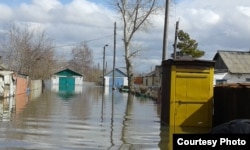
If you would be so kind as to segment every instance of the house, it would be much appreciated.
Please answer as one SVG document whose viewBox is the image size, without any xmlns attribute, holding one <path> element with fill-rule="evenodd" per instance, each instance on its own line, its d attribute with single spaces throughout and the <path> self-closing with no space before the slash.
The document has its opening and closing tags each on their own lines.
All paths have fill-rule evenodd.
<svg viewBox="0 0 250 150">
<path fill-rule="evenodd" d="M 14 72 L 6 70 L 0 70 L 0 97 L 3 98 L 10 97 L 15 95 L 15 81 L 13 77 Z"/>
<path fill-rule="evenodd" d="M 125 72 L 125 71 L 120 70 L 122 69 L 115 68 L 114 73 L 114 86 L 118 88 L 122 86 L 127 86 L 128 84 L 128 78 L 126 73 Z M 113 70 L 109 72 L 104 76 L 104 85 L 107 86 L 112 86 L 113 84 Z"/>
<path fill-rule="evenodd" d="M 143 77 L 143 85 L 149 87 L 160 87 L 161 81 L 161 66 L 156 66 L 154 71 L 151 72 L 147 74 Z"/>
<path fill-rule="evenodd" d="M 52 90 L 56 91 L 60 91 L 75 92 L 81 91 L 82 87 L 83 80 L 83 76 L 79 73 L 71 69 L 65 68 L 67 69 L 63 69 L 54 73 L 51 78 L 51 82 Z"/>
<path fill-rule="evenodd" d="M 250 82 L 250 52 L 242 51 L 218 51 L 215 55 L 213 59 L 215 62 L 214 84 L 214 85 L 218 84 L 227 83 L 239 83 Z"/>
</svg>

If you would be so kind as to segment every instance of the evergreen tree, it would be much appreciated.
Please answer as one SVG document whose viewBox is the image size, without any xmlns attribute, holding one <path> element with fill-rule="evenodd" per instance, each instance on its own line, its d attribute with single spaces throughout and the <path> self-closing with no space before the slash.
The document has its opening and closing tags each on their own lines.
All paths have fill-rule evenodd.
<svg viewBox="0 0 250 150">
<path fill-rule="evenodd" d="M 179 30 L 178 33 L 177 37 L 178 37 L 179 42 L 178 42 L 176 47 L 181 51 L 177 52 L 177 56 L 183 56 L 188 55 L 194 58 L 199 58 L 203 56 L 204 56 L 205 52 L 199 49 L 198 48 L 198 42 L 197 44 L 196 40 L 190 38 L 189 34 L 183 31 L 184 30 Z"/>
</svg>

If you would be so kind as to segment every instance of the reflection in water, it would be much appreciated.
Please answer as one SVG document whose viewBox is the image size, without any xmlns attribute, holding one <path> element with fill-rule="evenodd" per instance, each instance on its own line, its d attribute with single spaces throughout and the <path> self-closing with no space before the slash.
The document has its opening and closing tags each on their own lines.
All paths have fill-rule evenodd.
<svg viewBox="0 0 250 150">
<path fill-rule="evenodd" d="M 15 102 L 13 97 L 10 97 L 6 98 L 0 99 L 0 121 L 10 121 L 11 119 L 12 113 L 14 112 L 15 106 Z"/>
<path fill-rule="evenodd" d="M 70 150 L 93 149 L 168 149 L 169 133 L 168 128 L 160 127 L 159 106 L 149 99 L 141 99 L 125 93 L 120 93 L 111 89 L 107 90 L 102 87 L 88 86 L 82 86 L 82 92 L 63 95 L 57 92 L 46 90 L 38 97 L 34 100 L 21 96 L 12 102 L 9 100 L 1 101 L 1 112 L 7 111 L 13 113 L 8 114 L 9 122 L 0 121 L 0 150 L 7 150 L 36 149 L 42 150 L 44 149 L 55 150 Z M 16 111 L 12 111 L 15 105 Z"/>
<path fill-rule="evenodd" d="M 111 112 L 111 116 L 110 131 L 110 147 L 107 149 L 113 149 L 111 148 L 115 145 L 113 139 L 114 125 L 114 91 L 112 91 L 112 99 Z"/>
<path fill-rule="evenodd" d="M 57 95 L 63 99 L 64 100 L 69 100 L 75 97 L 77 95 L 73 92 L 61 91 L 60 92 L 59 91 Z"/>
<path fill-rule="evenodd" d="M 1 99 L 0 100 L 0 121 L 11 121 L 13 115 L 17 115 L 17 114 L 21 113 L 28 103 L 30 98 L 30 100 L 35 100 L 37 98 L 41 95 L 42 89 L 35 89 L 37 90 L 33 90 L 28 93 L 20 94 L 14 96 L 16 97 L 8 97 Z"/>
</svg>

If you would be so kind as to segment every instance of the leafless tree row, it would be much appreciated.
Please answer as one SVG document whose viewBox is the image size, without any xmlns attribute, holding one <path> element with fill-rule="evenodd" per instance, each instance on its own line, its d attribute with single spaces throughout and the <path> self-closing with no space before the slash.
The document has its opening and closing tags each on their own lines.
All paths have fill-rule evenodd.
<svg viewBox="0 0 250 150">
<path fill-rule="evenodd" d="M 64 58 L 65 62 L 60 62 L 62 61 L 56 59 L 55 48 L 52 40 L 46 36 L 46 32 L 39 28 L 35 28 L 31 29 L 31 26 L 27 25 L 22 25 L 14 23 L 10 23 L 8 30 L 1 39 L 1 46 L 0 50 L 2 58 L 2 62 L 1 63 L 5 64 L 7 69 L 14 71 L 18 73 L 28 75 L 32 79 L 46 79 L 50 78 L 52 74 L 56 71 L 60 70 L 61 67 L 68 67 L 82 74 L 85 80 L 90 81 L 98 81 L 100 73 L 97 68 L 94 68 L 93 61 L 93 55 L 91 50 L 86 43 L 81 43 L 80 45 L 76 45 L 71 51 L 72 59 L 68 60 Z"/>
<path fill-rule="evenodd" d="M 1 41 L 1 50 L 3 59 L 3 63 L 5 64 L 7 68 L 20 74 L 28 75 L 33 79 L 44 79 L 49 77 L 52 73 L 55 62 L 54 48 L 52 40 L 47 37 L 44 31 L 36 28 L 30 29 L 28 25 L 24 25 L 24 27 L 17 26 L 15 23 L 10 23 L 9 29 Z"/>
</svg>

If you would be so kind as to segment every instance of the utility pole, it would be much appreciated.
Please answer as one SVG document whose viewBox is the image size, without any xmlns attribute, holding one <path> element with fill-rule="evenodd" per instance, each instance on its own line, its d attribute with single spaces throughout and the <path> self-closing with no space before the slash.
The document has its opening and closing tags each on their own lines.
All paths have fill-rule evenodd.
<svg viewBox="0 0 250 150">
<path fill-rule="evenodd" d="M 169 22 L 168 24 L 169 20 L 169 10 L 170 0 L 166 0 L 165 13 L 164 29 L 163 42 L 163 48 L 162 57 L 162 61 L 167 59 L 167 55 L 168 39 L 168 26 Z"/>
<path fill-rule="evenodd" d="M 105 74 L 105 49 L 108 45 L 107 43 L 103 48 L 103 86 L 105 86 L 105 76 L 104 78 Z"/>
<path fill-rule="evenodd" d="M 173 58 L 176 59 L 176 53 L 177 43 L 178 31 L 179 25 L 179 21 L 177 21 L 176 24 L 175 34 L 174 47 Z"/>
<path fill-rule="evenodd" d="M 113 76 L 112 81 L 112 87 L 114 91 L 115 87 L 115 83 L 114 85 L 115 79 L 114 81 L 115 77 L 114 75 L 115 69 L 115 63 L 116 59 L 115 61 L 116 55 L 116 21 L 114 24 L 114 47 L 113 60 L 113 71 L 112 78 Z"/>
</svg>

